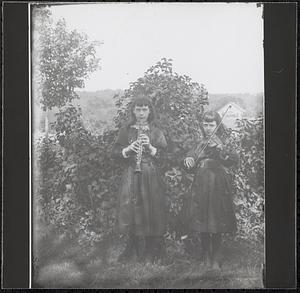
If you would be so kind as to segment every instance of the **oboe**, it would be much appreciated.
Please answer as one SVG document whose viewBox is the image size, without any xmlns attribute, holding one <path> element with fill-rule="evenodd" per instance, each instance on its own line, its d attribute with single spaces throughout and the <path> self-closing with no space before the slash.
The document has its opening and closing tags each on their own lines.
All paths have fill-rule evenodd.
<svg viewBox="0 0 300 293">
<path fill-rule="evenodd" d="M 143 151 L 143 147 L 142 142 L 140 138 L 141 134 L 143 134 L 148 130 L 148 126 L 138 126 L 138 129 L 137 140 L 139 143 L 139 149 L 136 156 L 136 163 L 135 172 L 137 173 L 141 173 L 141 164 Z"/>
<path fill-rule="evenodd" d="M 141 164 L 143 148 L 141 141 L 140 136 L 142 133 L 142 128 L 140 125 L 138 128 L 137 140 L 139 143 L 139 147 L 136 157 L 136 163 L 135 172 L 137 173 L 141 173 Z"/>
</svg>

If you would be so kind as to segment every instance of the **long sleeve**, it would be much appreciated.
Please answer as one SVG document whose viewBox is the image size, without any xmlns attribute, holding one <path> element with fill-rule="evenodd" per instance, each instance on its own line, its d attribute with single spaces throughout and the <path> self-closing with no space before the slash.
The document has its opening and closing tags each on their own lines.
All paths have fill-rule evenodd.
<svg viewBox="0 0 300 293">
<path fill-rule="evenodd" d="M 197 159 L 197 155 L 199 152 L 202 146 L 203 145 L 199 142 L 197 142 L 191 149 L 186 155 L 183 160 L 182 163 L 182 165 L 185 171 L 189 173 L 194 173 L 196 169 L 196 165 L 194 167 L 188 168 L 185 166 L 184 161 L 187 157 L 192 157 L 196 163 Z"/>
<path fill-rule="evenodd" d="M 112 154 L 111 152 L 112 157 L 116 159 L 126 160 L 130 157 L 125 158 L 123 155 L 122 150 L 126 147 L 128 146 L 128 131 L 126 127 L 124 127 L 120 129 L 116 140 L 112 149 Z"/>
<path fill-rule="evenodd" d="M 237 152 L 236 151 L 229 148 L 225 146 L 223 150 L 221 151 L 220 155 L 222 162 L 222 164 L 226 167 L 230 167 L 238 164 L 239 162 L 239 156 Z"/>
<path fill-rule="evenodd" d="M 150 143 L 156 148 L 156 152 L 154 156 L 152 156 L 153 158 L 157 160 L 161 158 L 167 147 L 167 142 L 165 137 L 162 131 L 158 129 L 156 129 L 153 136 L 153 141 Z"/>
<path fill-rule="evenodd" d="M 197 158 L 197 157 L 199 153 L 202 146 L 202 143 L 198 142 L 197 142 L 191 150 L 187 153 L 186 157 L 192 157 L 196 162 Z"/>
</svg>

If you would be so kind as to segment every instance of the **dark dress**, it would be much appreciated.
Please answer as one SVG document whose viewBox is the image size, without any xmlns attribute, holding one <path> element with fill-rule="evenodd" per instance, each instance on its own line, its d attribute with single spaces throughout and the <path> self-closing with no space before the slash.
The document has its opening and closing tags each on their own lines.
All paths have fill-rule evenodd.
<svg viewBox="0 0 300 293">
<path fill-rule="evenodd" d="M 167 146 L 166 140 L 163 132 L 152 123 L 149 126 L 148 135 L 150 139 L 150 143 L 158 149 L 156 153 L 153 157 L 148 151 L 144 150 L 143 153 L 141 167 L 142 171 L 140 174 L 134 172 L 136 161 L 136 154 L 132 152 L 127 159 L 122 156 L 122 149 L 137 139 L 137 129 L 132 126 L 127 126 L 120 129 L 118 136 L 113 148 L 112 154 L 114 158 L 119 159 L 124 163 L 124 169 L 120 185 L 118 213 L 118 226 L 121 233 L 130 232 L 139 236 L 162 236 L 165 232 L 165 197 L 163 189 L 163 183 L 157 167 L 157 160 L 159 160 L 162 152 Z"/>
<path fill-rule="evenodd" d="M 236 219 L 234 209 L 232 190 L 232 179 L 227 168 L 238 162 L 238 156 L 233 150 L 228 150 L 220 139 L 216 138 L 218 143 L 223 145 L 225 148 L 223 156 L 220 156 L 220 152 L 211 147 L 207 147 L 203 153 L 199 162 L 194 168 L 195 174 L 191 189 L 192 191 L 188 201 L 186 214 L 190 231 L 199 232 L 217 233 L 224 232 L 234 232 L 236 229 Z M 196 162 L 197 155 L 202 148 L 206 141 L 204 141 L 188 153 L 187 157 L 193 157 Z M 228 159 L 224 160 L 224 154 L 228 155 Z"/>
</svg>

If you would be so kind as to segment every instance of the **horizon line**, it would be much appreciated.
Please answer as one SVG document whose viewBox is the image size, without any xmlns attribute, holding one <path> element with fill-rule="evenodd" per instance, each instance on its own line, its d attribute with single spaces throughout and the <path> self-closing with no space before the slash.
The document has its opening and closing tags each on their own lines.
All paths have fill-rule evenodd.
<svg viewBox="0 0 300 293">
<path fill-rule="evenodd" d="M 220 94 L 224 94 L 228 95 L 233 94 L 251 94 L 249 95 L 258 94 L 264 94 L 264 92 L 262 89 L 261 91 L 253 92 L 208 92 L 208 95 Z M 110 90 L 111 91 L 124 91 L 127 89 L 123 89 L 117 88 L 118 89 L 108 88 L 105 88 L 101 89 L 94 90 L 80 89 L 76 89 L 75 92 L 91 92 L 89 93 L 104 91 Z"/>
</svg>

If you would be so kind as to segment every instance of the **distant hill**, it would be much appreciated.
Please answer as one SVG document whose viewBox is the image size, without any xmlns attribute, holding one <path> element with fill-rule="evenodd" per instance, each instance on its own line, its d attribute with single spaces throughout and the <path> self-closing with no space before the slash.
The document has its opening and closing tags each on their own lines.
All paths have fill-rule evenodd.
<svg viewBox="0 0 300 293">
<path fill-rule="evenodd" d="M 101 133 L 103 129 L 112 125 L 113 125 L 113 117 L 115 116 L 116 110 L 114 96 L 124 92 L 121 90 L 115 90 L 107 89 L 94 92 L 81 91 L 76 93 L 79 95 L 79 99 L 73 100 L 72 104 L 80 106 L 82 110 L 85 126 L 94 133 Z M 45 131 L 45 113 L 35 104 L 34 111 L 34 130 Z M 47 113 L 48 121 L 48 126 L 52 123 L 57 119 L 55 115 L 58 111 L 57 107 L 53 109 Z"/>
<path fill-rule="evenodd" d="M 82 107 L 83 116 L 87 126 L 91 131 L 96 132 L 102 131 L 102 129 L 107 127 L 113 124 L 113 118 L 116 112 L 115 102 L 114 97 L 116 95 L 120 95 L 124 92 L 121 90 L 115 90 L 107 89 L 103 90 L 94 92 L 78 92 L 80 99 L 76 102 Z"/>
<path fill-rule="evenodd" d="M 114 96 L 123 94 L 123 90 L 115 90 L 107 89 L 105 90 L 101 90 L 94 92 L 83 91 L 77 92 L 80 98 L 73 101 L 73 104 L 78 105 L 82 108 L 83 115 L 86 126 L 88 129 L 95 133 L 101 133 L 103 129 L 113 125 L 113 118 L 116 112 Z M 209 104 L 206 108 L 214 110 L 218 110 L 228 103 L 233 102 L 245 109 L 250 116 L 256 116 L 263 111 L 263 94 L 261 93 L 255 95 L 247 94 L 237 94 L 209 94 L 209 99 L 208 97 Z M 45 128 L 45 113 L 42 113 L 39 109 L 39 115 L 37 121 L 36 128 L 41 130 Z M 48 112 L 48 122 L 50 123 L 55 121 L 55 114 L 58 109 L 54 109 Z"/>
</svg>

